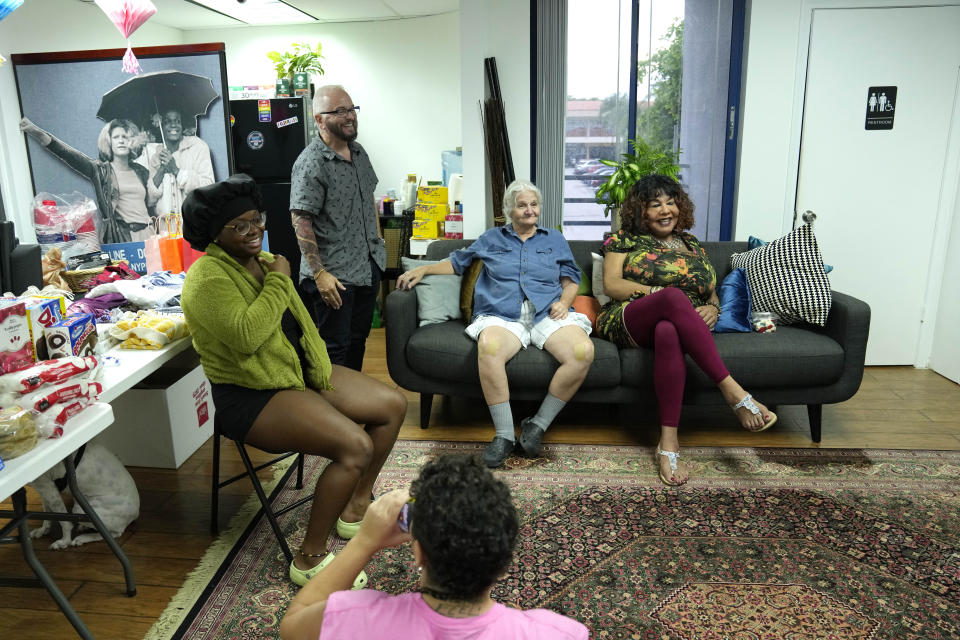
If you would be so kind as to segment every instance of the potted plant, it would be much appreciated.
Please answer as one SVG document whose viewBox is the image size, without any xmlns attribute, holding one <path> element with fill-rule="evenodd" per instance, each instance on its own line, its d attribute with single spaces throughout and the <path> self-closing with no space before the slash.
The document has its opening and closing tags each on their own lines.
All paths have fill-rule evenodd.
<svg viewBox="0 0 960 640">
<path fill-rule="evenodd" d="M 641 177 L 651 174 L 662 174 L 677 178 L 680 168 L 673 153 L 653 148 L 642 139 L 639 138 L 630 142 L 633 148 L 633 154 L 622 154 L 622 158 L 619 162 L 604 159 L 600 160 L 603 164 L 614 168 L 613 172 L 595 193 L 596 202 L 605 205 L 605 215 L 610 215 L 611 211 L 618 212 L 630 189 Z"/>
<path fill-rule="evenodd" d="M 320 62 L 321 56 L 321 44 L 318 42 L 315 48 L 311 48 L 310 43 L 301 43 L 293 42 L 291 50 L 281 53 L 277 51 L 270 51 L 266 55 L 273 62 L 277 77 L 278 96 L 281 95 L 282 87 L 285 83 L 288 89 L 285 93 L 289 95 L 289 87 L 294 85 L 300 92 L 295 95 L 305 95 L 309 86 L 309 74 L 323 75 L 324 70 Z"/>
</svg>

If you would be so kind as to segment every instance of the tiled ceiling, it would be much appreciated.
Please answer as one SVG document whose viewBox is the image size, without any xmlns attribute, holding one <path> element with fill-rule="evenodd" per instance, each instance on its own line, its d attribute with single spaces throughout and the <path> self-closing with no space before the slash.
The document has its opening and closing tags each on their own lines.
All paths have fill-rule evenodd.
<svg viewBox="0 0 960 640">
<path fill-rule="evenodd" d="M 151 22 L 183 30 L 218 28 L 268 24 L 249 17 L 250 10 L 259 5 L 269 5 L 284 4 L 301 12 L 290 11 L 295 17 L 282 23 L 380 21 L 443 14 L 459 10 L 460 0 L 243 0 L 209 0 L 209 4 L 215 4 L 218 8 L 212 9 L 201 5 L 198 0 L 152 0 L 158 12 L 151 18 Z M 271 20 L 270 24 L 279 24 Z"/>
</svg>

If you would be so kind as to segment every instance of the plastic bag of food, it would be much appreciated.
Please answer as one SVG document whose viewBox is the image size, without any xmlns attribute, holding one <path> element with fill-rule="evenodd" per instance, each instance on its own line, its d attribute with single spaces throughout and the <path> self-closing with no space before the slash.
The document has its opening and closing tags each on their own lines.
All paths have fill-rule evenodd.
<svg viewBox="0 0 960 640">
<path fill-rule="evenodd" d="M 159 349 L 167 344 L 188 334 L 187 326 L 183 314 L 165 314 L 150 310 L 134 312 L 126 312 L 110 330 L 110 336 L 122 341 L 120 347 L 128 349 Z"/>
<path fill-rule="evenodd" d="M 80 254 L 100 250 L 98 230 L 99 213 L 94 201 L 79 192 L 74 192 L 64 195 L 57 195 L 41 192 L 33 199 L 34 225 L 37 241 L 41 246 L 41 253 L 45 254 L 53 247 L 61 250 L 64 258 Z"/>
<path fill-rule="evenodd" d="M 0 411 L 0 458 L 10 460 L 30 451 L 36 446 L 39 439 L 39 434 L 32 413 L 15 404 Z"/>
<path fill-rule="evenodd" d="M 88 379 L 97 377 L 99 361 L 95 355 L 84 357 L 74 357 L 60 358 L 43 361 L 31 367 L 8 374 L 0 375 L 0 393 L 8 393 L 23 394 L 31 392 L 45 385 L 62 383 L 74 377 L 81 376 Z"/>
</svg>

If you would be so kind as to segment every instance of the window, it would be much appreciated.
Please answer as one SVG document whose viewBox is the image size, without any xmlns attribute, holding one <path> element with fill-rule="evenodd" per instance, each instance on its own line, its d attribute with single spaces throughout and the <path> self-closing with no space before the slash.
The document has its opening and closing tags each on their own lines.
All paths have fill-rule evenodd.
<svg viewBox="0 0 960 640">
<path fill-rule="evenodd" d="M 615 160 L 629 150 L 630 140 L 640 139 L 653 148 L 675 154 L 681 167 L 681 180 L 697 204 L 697 225 L 693 231 L 704 239 L 719 239 L 726 125 L 733 8 L 743 0 L 698 1 L 694 0 L 568 0 L 567 109 L 565 131 L 565 166 L 563 228 L 567 239 L 600 239 L 611 223 L 595 199 L 595 191 L 614 170 L 600 160 Z M 631 85 L 631 57 L 637 61 L 636 85 Z M 630 134 L 631 102 L 635 105 L 635 130 Z M 637 25 L 635 37 L 631 26 L 634 18 Z"/>
</svg>

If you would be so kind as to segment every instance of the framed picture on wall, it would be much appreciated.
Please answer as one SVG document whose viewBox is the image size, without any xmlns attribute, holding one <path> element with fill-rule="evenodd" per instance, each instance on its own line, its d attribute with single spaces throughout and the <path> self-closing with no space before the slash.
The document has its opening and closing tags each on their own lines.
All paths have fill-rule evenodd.
<svg viewBox="0 0 960 640">
<path fill-rule="evenodd" d="M 155 233 L 159 221 L 175 221 L 184 197 L 194 188 L 227 178 L 232 161 L 225 56 L 223 43 L 141 48 L 135 50 L 143 72 L 135 77 L 122 71 L 123 49 L 11 55 L 23 119 L 19 126 L 26 135 L 34 193 L 54 195 L 53 202 L 69 207 L 79 200 L 96 204 L 96 213 L 91 216 L 97 228 L 96 239 L 100 244 L 140 243 Z M 48 220 L 35 215 L 35 227 Z M 42 244 L 43 229 L 36 229 Z"/>
</svg>

